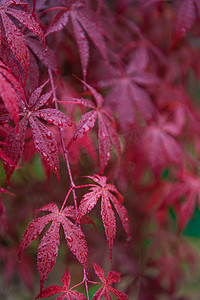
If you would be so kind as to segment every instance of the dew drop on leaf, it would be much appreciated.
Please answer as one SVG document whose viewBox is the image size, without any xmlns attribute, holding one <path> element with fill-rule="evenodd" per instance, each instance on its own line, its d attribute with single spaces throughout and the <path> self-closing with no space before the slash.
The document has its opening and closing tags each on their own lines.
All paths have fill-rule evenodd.
<svg viewBox="0 0 200 300">
<path fill-rule="evenodd" d="M 73 238 L 70 236 L 68 236 L 67 239 L 69 242 L 73 242 Z"/>
<path fill-rule="evenodd" d="M 39 114 L 40 118 L 44 119 L 44 114 L 41 113 Z"/>
<path fill-rule="evenodd" d="M 48 139 L 51 139 L 52 137 L 52 135 L 50 131 L 48 131 L 46 135 Z"/>
<path fill-rule="evenodd" d="M 44 159 L 47 159 L 48 155 L 44 152 L 42 152 L 42 155 Z"/>
<path fill-rule="evenodd" d="M 60 120 L 59 119 L 58 124 L 59 126 L 63 126 L 63 122 Z"/>
</svg>

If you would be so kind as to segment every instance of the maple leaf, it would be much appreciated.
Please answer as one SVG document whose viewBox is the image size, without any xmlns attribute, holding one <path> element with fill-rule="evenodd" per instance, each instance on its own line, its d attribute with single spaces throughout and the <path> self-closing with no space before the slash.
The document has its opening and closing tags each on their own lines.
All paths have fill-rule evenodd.
<svg viewBox="0 0 200 300">
<path fill-rule="evenodd" d="M 113 69 L 112 79 L 108 78 L 109 79 L 100 80 L 98 83 L 101 87 L 106 88 L 111 88 L 110 92 L 105 96 L 105 102 L 114 109 L 118 112 L 120 126 L 124 131 L 128 128 L 134 124 L 138 112 L 142 115 L 145 120 L 150 120 L 155 113 L 155 108 L 150 97 L 148 93 L 145 89 L 145 87 L 152 86 L 158 84 L 160 80 L 153 74 L 145 71 L 149 59 L 147 53 L 146 49 L 143 47 L 138 47 L 133 54 L 128 64 L 126 65 L 125 70 L 115 67 Z"/>
<path fill-rule="evenodd" d="M 81 0 L 76 0 L 62 8 L 55 17 L 48 29 L 46 35 L 56 31 L 60 30 L 66 26 L 70 18 L 72 23 L 75 37 L 78 47 L 80 55 L 82 68 L 83 72 L 83 79 L 86 79 L 88 63 L 89 59 L 89 44 L 85 33 L 85 31 L 90 38 L 101 54 L 105 61 L 107 61 L 107 52 L 101 28 L 97 21 L 97 15 L 94 15 L 93 11 L 87 7 L 85 1 Z"/>
<path fill-rule="evenodd" d="M 32 33 L 30 35 L 30 33 L 25 35 L 27 44 L 31 50 L 46 67 L 49 68 L 55 72 L 57 72 L 57 66 L 56 59 L 55 55 L 51 49 L 45 45 L 44 44 L 41 40 L 37 39 L 36 38 Z M 30 52 L 29 55 L 30 57 Z"/>
<path fill-rule="evenodd" d="M 103 283 L 98 283 L 102 285 L 102 286 L 94 295 L 92 299 L 93 300 L 102 300 L 104 295 L 105 298 L 104 299 L 107 300 L 111 300 L 110 292 L 111 292 L 115 295 L 117 299 L 122 300 L 127 300 L 129 299 L 127 295 L 124 293 L 112 287 L 111 288 L 111 284 L 116 283 L 120 281 L 120 273 L 118 273 L 114 271 L 110 271 L 108 274 L 107 279 L 105 278 L 103 270 L 98 265 L 93 262 L 93 266 L 96 274 L 100 279 Z"/>
<path fill-rule="evenodd" d="M 78 300 L 84 300 L 86 299 L 84 295 L 74 290 L 72 290 L 74 287 L 69 288 L 71 279 L 71 277 L 67 268 L 62 278 L 63 285 L 62 287 L 55 285 L 50 286 L 41 291 L 39 295 L 36 298 L 36 299 L 50 297 L 56 294 L 61 293 L 61 295 L 57 298 L 55 299 L 64 300 L 64 299 L 71 300 L 73 299 Z"/>
<path fill-rule="evenodd" d="M 84 105 L 85 107 L 92 108 L 92 110 L 84 114 L 79 121 L 73 137 L 69 143 L 67 148 L 69 148 L 73 141 L 84 136 L 87 133 L 93 128 L 97 119 L 98 119 L 98 130 L 99 152 L 101 170 L 101 174 L 107 165 L 110 158 L 111 147 L 111 143 L 113 144 L 117 152 L 118 157 L 120 160 L 121 150 L 120 143 L 117 132 L 115 128 L 115 123 L 111 113 L 108 107 L 103 106 L 104 99 L 103 99 L 102 95 L 97 92 L 93 87 L 83 81 L 81 81 L 91 92 L 93 94 L 96 104 L 96 105 L 89 99 L 74 98 L 68 102 L 74 103 L 78 103 Z"/>
<path fill-rule="evenodd" d="M 49 228 L 46 232 L 41 241 L 38 248 L 37 261 L 37 266 L 39 271 L 40 277 L 41 290 L 43 289 L 43 285 L 54 265 L 58 254 L 58 248 L 60 244 L 59 237 L 59 233 L 60 225 L 62 224 L 66 241 L 70 250 L 84 267 L 87 272 L 87 247 L 84 235 L 80 228 L 76 226 L 73 222 L 68 219 L 68 217 L 74 219 L 74 210 L 72 206 L 66 207 L 61 211 L 59 211 L 57 205 L 53 203 L 50 203 L 37 210 L 39 211 L 46 211 L 51 213 L 46 215 L 35 219 L 29 224 L 25 231 L 20 244 L 19 257 L 24 250 L 43 230 L 46 225 L 50 222 L 52 222 Z"/>
<path fill-rule="evenodd" d="M 200 182 L 198 177 L 191 172 L 185 171 L 183 171 L 178 174 L 177 175 L 178 182 L 174 183 L 171 187 L 170 191 L 168 193 L 165 197 L 164 202 L 165 200 L 165 205 L 175 205 L 175 208 L 177 212 L 178 221 L 178 225 L 180 230 L 183 230 L 188 222 L 192 217 L 197 203 L 200 208 Z M 183 202 L 183 197 L 185 198 Z"/>
<path fill-rule="evenodd" d="M 13 245 L 1 245 L 0 248 L 0 257 L 1 265 L 3 262 L 4 282 L 4 283 L 9 284 L 11 284 L 13 277 L 15 277 L 17 272 L 18 274 L 22 279 L 24 283 L 31 293 L 33 291 L 34 282 L 33 277 L 33 265 L 32 261 L 29 256 L 25 255 L 24 254 L 24 258 L 23 263 L 19 264 L 17 259 L 18 251 L 18 244 L 17 246 Z"/>
<path fill-rule="evenodd" d="M 123 198 L 116 188 L 113 184 L 106 184 L 107 178 L 104 176 L 95 175 L 93 176 L 86 176 L 91 179 L 96 183 L 89 189 L 92 191 L 84 195 L 82 200 L 81 200 L 78 212 L 78 221 L 95 206 L 98 200 L 101 196 L 101 213 L 107 239 L 109 244 L 110 254 L 110 259 L 112 256 L 112 249 L 115 236 L 116 232 L 116 223 L 114 214 L 111 203 L 113 204 L 121 220 L 124 229 L 129 238 L 129 223 L 128 214 L 126 208 L 122 204 Z M 117 198 L 111 193 L 112 192 L 117 193 Z"/>
<path fill-rule="evenodd" d="M 16 125 L 18 126 L 19 118 L 19 100 L 21 99 L 26 102 L 24 91 L 20 83 L 16 78 L 15 76 L 11 74 L 9 69 L 8 68 L 4 63 L 0 61 L 0 95 L 4 103 L 6 108 L 10 113 L 14 120 Z"/>
<path fill-rule="evenodd" d="M 0 9 L 1 21 L 3 25 L 8 44 L 13 53 L 25 71 L 26 77 L 28 72 L 29 62 L 29 54 L 25 38 L 22 33 L 15 24 L 9 16 L 13 17 L 16 19 L 30 30 L 34 32 L 37 35 L 44 40 L 44 35 L 42 30 L 39 24 L 34 17 L 25 11 L 20 10 L 12 7 L 11 5 L 27 5 L 26 2 L 22 1 L 13 0 L 13 1 L 2 0 L 0 4 Z"/>
<path fill-rule="evenodd" d="M 176 27 L 177 34 L 179 38 L 181 38 L 185 35 L 188 30 L 190 30 L 196 19 L 196 15 L 200 13 L 200 1 L 198 0 L 182 0 L 180 3 L 179 7 L 177 20 Z"/>
<path fill-rule="evenodd" d="M 45 109 L 40 108 L 48 101 L 51 96 L 52 92 L 51 91 L 41 95 L 43 88 L 47 82 L 44 83 L 44 84 L 34 90 L 30 97 L 28 104 L 21 102 L 21 114 L 22 118 L 19 123 L 19 131 L 17 135 L 15 127 L 12 131 L 8 136 L 5 141 L 7 145 L 2 146 L 3 151 L 14 163 L 16 165 L 22 155 L 24 147 L 25 134 L 28 122 L 30 124 L 34 140 L 34 144 L 36 149 L 40 154 L 49 167 L 53 169 L 59 179 L 59 172 L 58 147 L 55 139 L 51 132 L 39 119 L 45 120 L 51 124 L 59 126 L 74 126 L 74 125 L 70 118 L 63 113 L 55 109 L 49 108 Z M 8 182 L 15 168 L 13 165 L 9 165 L 4 163 L 4 167 L 6 172 Z"/>
<path fill-rule="evenodd" d="M 176 130 L 177 126 L 174 122 L 167 122 L 166 118 L 159 117 L 157 120 L 157 124 L 152 124 L 147 127 L 144 135 L 142 139 L 142 144 L 145 144 L 145 149 L 141 150 L 145 152 L 151 167 L 155 174 L 160 174 L 163 167 L 170 163 L 176 164 L 181 167 L 182 163 L 182 150 L 180 145 L 175 137 L 177 133 L 180 133 Z"/>
</svg>

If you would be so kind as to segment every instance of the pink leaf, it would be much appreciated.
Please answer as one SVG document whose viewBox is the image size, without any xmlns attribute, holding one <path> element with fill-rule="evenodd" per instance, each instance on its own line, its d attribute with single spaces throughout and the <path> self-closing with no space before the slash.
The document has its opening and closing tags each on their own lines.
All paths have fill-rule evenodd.
<svg viewBox="0 0 200 300">
<path fill-rule="evenodd" d="M 7 145 L 4 145 L 2 148 L 3 152 L 13 161 L 16 166 L 19 161 L 19 160 L 22 155 L 24 147 L 24 143 L 25 133 L 28 121 L 27 123 L 27 121 L 24 117 L 19 123 L 19 130 L 17 134 L 16 132 L 16 128 L 14 128 L 8 136 L 5 141 Z M 9 180 L 14 171 L 15 168 L 16 167 L 11 164 L 7 164 L 7 162 L 4 162 L 4 167 L 6 174 L 6 176 L 9 183 Z"/>
<path fill-rule="evenodd" d="M 62 112 L 56 109 L 41 109 L 36 112 L 34 112 L 34 116 L 36 116 L 47 121 L 48 122 L 57 126 L 71 126 L 75 127 L 75 126 L 72 120 Z"/>
<path fill-rule="evenodd" d="M 56 222 L 53 222 L 41 240 L 40 244 L 38 248 L 37 261 L 37 266 L 39 271 L 40 277 L 40 281 L 41 289 L 43 289 L 43 285 L 48 276 L 48 275 L 51 271 L 56 261 L 56 260 L 58 253 L 58 247 L 60 243 L 59 238 L 59 230 L 60 224 Z"/>
<path fill-rule="evenodd" d="M 58 153 L 58 149 L 56 141 L 52 134 L 36 117 L 32 115 L 31 117 L 30 115 L 29 121 L 33 134 L 35 147 L 38 152 L 42 155 L 42 157 L 50 168 L 54 168 L 53 169 L 59 179 L 59 171 L 58 173 L 59 166 Z"/>
<path fill-rule="evenodd" d="M 100 197 L 102 198 L 101 205 L 101 213 L 103 221 L 110 250 L 110 255 L 111 257 L 113 243 L 115 236 L 116 229 L 116 225 L 114 213 L 112 209 L 111 203 L 112 201 L 121 219 L 124 228 L 129 238 L 129 234 L 128 215 L 126 209 L 122 205 L 120 201 L 112 194 L 108 191 L 113 191 L 119 193 L 115 187 L 111 184 L 106 184 L 107 178 L 104 176 L 94 175 L 96 176 L 89 176 L 92 180 L 96 182 L 93 187 L 90 188 L 90 192 L 86 193 L 80 203 L 78 214 L 78 221 L 95 206 L 97 202 Z M 122 219 L 125 217 L 125 220 Z"/>
</svg>

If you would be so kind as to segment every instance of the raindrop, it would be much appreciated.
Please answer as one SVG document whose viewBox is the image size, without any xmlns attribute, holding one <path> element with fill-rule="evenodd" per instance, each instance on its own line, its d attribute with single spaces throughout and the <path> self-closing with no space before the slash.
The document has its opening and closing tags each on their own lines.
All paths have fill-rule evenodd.
<svg viewBox="0 0 200 300">
<path fill-rule="evenodd" d="M 75 254 L 76 253 L 76 249 L 74 249 L 71 251 Z"/>
<path fill-rule="evenodd" d="M 47 138 L 50 139 L 52 138 L 51 132 L 49 130 L 46 134 Z"/>
<path fill-rule="evenodd" d="M 73 238 L 70 236 L 68 236 L 67 239 L 69 242 L 73 242 Z"/>
<path fill-rule="evenodd" d="M 59 126 L 63 126 L 63 122 L 60 120 L 59 119 L 58 124 Z"/>
<path fill-rule="evenodd" d="M 57 256 L 57 252 L 54 252 L 53 255 L 55 258 Z"/>
<path fill-rule="evenodd" d="M 42 152 L 42 155 L 45 160 L 48 156 L 45 152 Z"/>
<path fill-rule="evenodd" d="M 44 119 L 44 114 L 41 113 L 39 114 L 40 118 Z"/>
<path fill-rule="evenodd" d="M 50 123 L 53 123 L 53 119 L 49 118 L 46 120 Z"/>
</svg>

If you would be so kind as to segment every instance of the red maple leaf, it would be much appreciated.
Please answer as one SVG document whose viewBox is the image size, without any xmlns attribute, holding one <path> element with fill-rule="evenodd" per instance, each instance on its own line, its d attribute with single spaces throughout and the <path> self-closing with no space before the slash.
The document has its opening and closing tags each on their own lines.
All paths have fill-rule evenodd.
<svg viewBox="0 0 200 300">
<path fill-rule="evenodd" d="M 18 60 L 25 71 L 26 76 L 27 75 L 29 64 L 29 54 L 25 38 L 22 33 L 18 28 L 10 17 L 14 17 L 16 19 L 34 33 L 44 40 L 44 35 L 42 30 L 39 24 L 34 17 L 25 11 L 20 10 L 15 8 L 15 5 L 22 5 L 26 7 L 27 5 L 25 1 L 16 0 L 12 1 L 2 0 L 0 4 L 0 13 L 2 22 L 5 32 L 5 34 L 9 48 L 11 49 L 17 60 Z M 14 4 L 14 9 L 13 7 Z"/>
<path fill-rule="evenodd" d="M 176 28 L 178 37 L 181 38 L 185 35 L 188 30 L 190 30 L 194 23 L 196 19 L 196 15 L 200 13 L 200 1 L 198 0 L 182 0 L 179 5 L 177 21 Z"/>
<path fill-rule="evenodd" d="M 198 177 L 191 172 L 185 171 L 183 171 L 179 173 L 181 174 L 177 174 L 177 179 L 180 180 L 172 185 L 171 184 L 171 189 L 165 197 L 165 205 L 175 205 L 175 208 L 177 212 L 178 220 L 178 225 L 180 230 L 183 230 L 188 222 L 192 217 L 197 203 L 200 208 L 200 184 L 199 177 Z M 183 202 L 183 198 L 184 196 L 184 200 Z"/>
<path fill-rule="evenodd" d="M 179 133 L 177 129 L 177 124 L 172 122 L 167 122 L 166 118 L 158 117 L 157 120 L 157 124 L 152 124 L 148 126 L 140 144 L 145 145 L 145 148 L 140 148 L 140 150 L 146 152 L 145 156 L 146 155 L 152 169 L 156 175 L 160 174 L 163 167 L 171 163 L 175 164 L 181 168 L 182 162 L 182 150 L 180 144 L 175 137 Z"/>
<path fill-rule="evenodd" d="M 113 184 L 106 184 L 107 178 L 104 176 L 95 175 L 93 176 L 87 176 L 97 183 L 90 188 L 91 192 L 84 195 L 79 207 L 78 216 L 78 221 L 95 206 L 98 200 L 101 196 L 101 213 L 107 239 L 109 244 L 110 254 L 110 259 L 112 256 L 112 249 L 115 236 L 116 232 L 116 223 L 114 214 L 111 203 L 113 204 L 121 220 L 123 227 L 126 232 L 129 238 L 129 223 L 128 214 L 126 208 L 122 204 L 123 198 L 116 188 Z M 111 193 L 112 192 L 117 193 L 117 198 Z"/>
<path fill-rule="evenodd" d="M 40 244 L 38 248 L 37 261 L 37 266 L 39 271 L 40 277 L 41 290 L 43 289 L 43 285 L 54 265 L 58 254 L 58 248 L 60 244 L 59 237 L 59 232 L 61 223 L 62 225 L 66 241 L 70 250 L 84 267 L 87 272 L 87 247 L 84 235 L 80 228 L 76 226 L 73 222 L 68 219 L 68 217 L 74 219 L 75 217 L 74 209 L 72 206 L 66 207 L 60 212 L 56 204 L 52 203 L 44 206 L 37 211 L 46 211 L 51 213 L 46 215 L 35 219 L 29 224 L 25 231 L 21 241 L 19 252 L 19 258 L 22 252 L 43 230 L 46 225 L 50 222 L 52 222 L 49 228 L 46 232 L 41 240 Z"/>
<path fill-rule="evenodd" d="M 55 285 L 50 286 L 41 291 L 39 295 L 36 298 L 36 299 L 50 297 L 56 294 L 61 293 L 61 295 L 54 299 L 65 300 L 63 299 L 71 300 L 75 299 L 76 300 L 84 300 L 86 299 L 84 295 L 72 289 L 75 287 L 73 287 L 69 288 L 71 279 L 71 277 L 67 268 L 62 278 L 63 285 L 62 287 Z"/>
<path fill-rule="evenodd" d="M 30 124 L 34 140 L 34 144 L 36 149 L 42 156 L 42 157 L 49 167 L 53 169 L 59 179 L 59 175 L 58 171 L 59 167 L 58 154 L 58 149 L 56 141 L 50 130 L 38 119 L 44 120 L 52 124 L 59 126 L 74 126 L 74 125 L 70 118 L 60 111 L 56 109 L 47 108 L 45 109 L 40 108 L 45 104 L 46 104 L 51 96 L 52 92 L 51 91 L 41 95 L 45 83 L 33 91 L 28 103 L 21 101 L 21 110 L 20 115 L 22 118 L 19 123 L 19 130 L 17 134 L 15 127 L 5 141 L 8 145 L 4 145 L 2 149 L 6 155 L 10 157 L 10 158 L 14 163 L 16 165 L 22 155 L 24 147 L 25 134 L 28 122 Z M 4 166 L 6 173 L 8 182 L 15 168 L 15 167 L 4 162 Z"/>
<path fill-rule="evenodd" d="M 18 126 L 19 116 L 19 102 L 20 98 L 24 101 L 26 101 L 24 91 L 20 83 L 16 78 L 10 71 L 6 65 L 2 62 L 0 60 L 0 95 L 3 101 L 6 108 L 14 119 L 16 125 Z"/>
<path fill-rule="evenodd" d="M 100 94 L 92 87 L 88 84 L 82 81 L 84 85 L 88 88 L 93 95 L 96 103 L 96 105 L 89 99 L 80 98 L 73 99 L 68 102 L 83 104 L 84 106 L 93 109 L 90 111 L 85 113 L 81 118 L 78 124 L 73 137 L 67 146 L 69 147 L 73 141 L 84 136 L 87 133 L 93 128 L 97 119 L 98 119 L 98 130 L 99 152 L 101 170 L 101 174 L 107 165 L 110 158 L 111 147 L 111 143 L 113 144 L 117 152 L 119 160 L 120 159 L 121 151 L 120 143 L 117 132 L 115 128 L 115 122 L 110 111 L 107 106 L 103 106 L 104 99 L 101 94 Z"/>
<path fill-rule="evenodd" d="M 134 124 L 138 112 L 142 115 L 145 120 L 150 120 L 155 112 L 155 108 L 149 95 L 145 88 L 154 85 L 158 84 L 160 80 L 152 73 L 146 71 L 149 59 L 148 55 L 147 50 L 144 46 L 140 46 L 134 51 L 128 63 L 124 70 L 123 66 L 117 67 L 113 67 L 112 73 L 113 77 L 112 79 L 108 78 L 109 79 L 100 80 L 99 83 L 100 86 L 106 88 L 111 88 L 110 92 L 109 92 L 105 98 L 106 103 L 110 105 L 117 111 L 119 118 L 119 122 L 122 129 L 125 130 Z"/>
<path fill-rule="evenodd" d="M 93 266 L 96 274 L 100 279 L 103 283 L 98 283 L 102 285 L 102 286 L 94 295 L 92 299 L 93 300 L 102 300 L 104 295 L 105 298 L 104 299 L 107 300 L 111 300 L 110 292 L 111 292 L 115 295 L 117 299 L 122 300 L 127 300 L 129 299 L 127 295 L 124 293 L 112 287 L 111 288 L 111 284 L 116 283 L 120 281 L 120 273 L 118 273 L 114 271 L 110 271 L 108 274 L 107 279 L 105 278 L 103 270 L 98 265 L 93 262 Z"/>
<path fill-rule="evenodd" d="M 3 262 L 4 283 L 7 284 L 11 284 L 13 277 L 16 278 L 16 272 L 19 274 L 27 288 L 28 288 L 30 292 L 33 292 L 34 281 L 33 276 L 33 263 L 29 256 L 25 255 L 24 254 L 23 262 L 19 264 L 17 259 L 18 251 L 18 246 L 16 246 L 12 244 L 13 245 L 8 245 L 3 247 L 3 245 L 0 246 L 0 257 L 1 265 Z"/>
<path fill-rule="evenodd" d="M 83 77 L 85 81 L 87 72 L 87 68 L 89 59 L 89 44 L 87 39 L 87 35 L 91 39 L 101 54 L 103 58 L 107 61 L 107 52 L 102 32 L 103 31 L 101 27 L 97 21 L 97 15 L 94 15 L 93 11 L 87 7 L 86 2 L 82 0 L 73 1 L 62 8 L 55 17 L 45 35 L 47 35 L 53 32 L 58 31 L 65 27 L 71 18 L 76 42 L 80 53 L 82 69 L 83 69 Z"/>
</svg>

